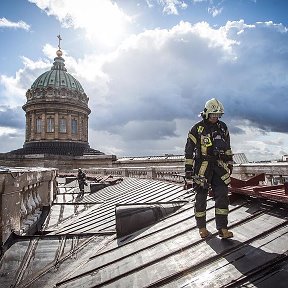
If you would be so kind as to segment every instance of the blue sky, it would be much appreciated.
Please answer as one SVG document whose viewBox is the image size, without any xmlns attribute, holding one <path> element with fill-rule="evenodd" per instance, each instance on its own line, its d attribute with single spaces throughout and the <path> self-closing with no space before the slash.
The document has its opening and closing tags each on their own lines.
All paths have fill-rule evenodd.
<svg viewBox="0 0 288 288">
<path fill-rule="evenodd" d="M 214 97 L 223 103 L 225 110 L 223 118 L 230 130 L 233 153 L 244 152 L 250 161 L 277 159 L 288 152 L 287 120 L 288 92 L 288 34 L 287 1 L 283 0 L 127 0 L 112 1 L 108 0 L 28 0 L 2 0 L 0 6 L 0 139 L 1 143 L 0 152 L 5 152 L 22 147 L 25 140 L 25 114 L 22 107 L 26 100 L 25 94 L 39 75 L 51 68 L 58 44 L 57 34 L 62 34 L 61 46 L 68 72 L 79 80 L 90 99 L 89 140 L 90 146 L 105 153 L 120 156 L 160 155 L 167 153 L 183 154 L 188 131 L 195 122 L 201 120 L 198 116 L 207 100 Z"/>
</svg>

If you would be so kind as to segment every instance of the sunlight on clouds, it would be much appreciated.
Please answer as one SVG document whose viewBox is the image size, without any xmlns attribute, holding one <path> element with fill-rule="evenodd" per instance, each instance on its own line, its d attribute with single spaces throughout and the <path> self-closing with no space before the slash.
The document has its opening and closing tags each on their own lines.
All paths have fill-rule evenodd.
<svg viewBox="0 0 288 288">
<path fill-rule="evenodd" d="M 30 25 L 29 25 L 23 21 L 14 22 L 7 20 L 9 19 L 4 18 L 0 18 L 0 27 L 2 27 L 18 29 L 30 30 Z"/>
<path fill-rule="evenodd" d="M 0 83 L 3 88 L 2 96 L 0 99 L 0 103 L 12 107 L 16 107 L 25 103 L 26 99 L 25 97 L 27 89 L 29 89 L 38 76 L 39 76 L 44 72 L 51 68 L 51 63 L 47 60 L 45 61 L 41 60 L 35 61 L 23 56 L 21 57 L 24 67 L 15 72 L 15 76 L 0 75 Z M 54 51 L 55 54 L 55 48 Z"/>
<path fill-rule="evenodd" d="M 221 29 L 215 29 L 210 26 L 207 22 L 201 22 L 194 25 L 193 28 L 194 32 L 196 30 L 200 37 L 208 39 L 211 47 L 216 47 L 220 46 L 227 50 L 228 51 L 232 52 L 232 46 L 238 43 L 228 37 L 227 36 L 227 31 L 225 28 L 225 26 L 220 28 Z"/>
<path fill-rule="evenodd" d="M 26 89 L 22 88 L 19 87 L 19 75 L 17 75 L 18 71 L 16 74 L 16 78 L 5 76 L 7 75 L 0 75 L 0 83 L 4 88 L 2 94 L 3 92 L 0 102 L 0 104 L 4 104 L 13 107 L 19 106 L 19 102 L 24 104 Z"/>
<path fill-rule="evenodd" d="M 49 44 L 45 44 L 42 50 L 44 54 L 47 58 L 52 59 L 56 57 L 56 51 L 58 50 L 58 46 L 57 48 Z M 61 49 L 63 53 L 63 55 L 62 57 L 66 58 L 65 57 L 65 50 L 63 50 Z"/>
<path fill-rule="evenodd" d="M 245 134 L 231 134 L 231 146 L 234 153 L 242 153 L 244 152 L 249 161 L 268 160 L 272 160 L 277 158 L 281 159 L 282 155 L 287 153 L 288 151 L 285 152 L 285 148 L 288 144 L 288 136 L 284 133 L 280 133 L 270 132 L 269 134 L 260 129 L 258 129 L 252 126 L 243 126 L 239 125 L 244 132 L 245 130 Z"/>
<path fill-rule="evenodd" d="M 53 15 L 58 18 L 64 27 L 71 27 L 83 29 L 85 30 L 87 38 L 91 40 L 91 41 L 98 40 L 103 44 L 110 45 L 114 45 L 121 40 L 126 31 L 126 25 L 132 21 L 132 18 L 125 14 L 116 4 L 109 0 L 96 1 L 92 0 L 84 0 L 80 1 L 74 0 L 51 1 L 47 0 L 28 0 L 35 4 L 49 15 Z"/>
<path fill-rule="evenodd" d="M 22 59 L 22 61 L 26 69 L 27 68 L 32 70 L 37 69 L 42 69 L 46 70 L 46 69 L 51 67 L 51 63 L 48 61 L 42 60 L 34 61 L 28 58 L 23 56 Z M 54 50 L 54 55 L 55 53 L 55 48 Z M 21 70 L 22 69 L 18 70 L 21 71 Z"/>
</svg>

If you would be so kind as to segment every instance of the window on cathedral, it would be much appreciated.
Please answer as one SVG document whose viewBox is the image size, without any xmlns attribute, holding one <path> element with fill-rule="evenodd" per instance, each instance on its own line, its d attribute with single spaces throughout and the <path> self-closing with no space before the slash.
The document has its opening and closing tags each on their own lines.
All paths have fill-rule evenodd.
<svg viewBox="0 0 288 288">
<path fill-rule="evenodd" d="M 72 119 L 71 125 L 72 129 L 72 134 L 77 134 L 78 127 L 77 126 L 77 120 L 76 119 Z"/>
<path fill-rule="evenodd" d="M 67 129 L 66 120 L 65 118 L 60 118 L 59 125 L 59 132 L 64 133 L 66 133 Z"/>
<path fill-rule="evenodd" d="M 41 118 L 37 118 L 36 121 L 36 133 L 41 133 L 42 129 L 42 119 Z"/>
<path fill-rule="evenodd" d="M 50 118 L 52 117 L 48 118 L 47 119 L 47 132 L 54 132 L 54 118 Z"/>
</svg>

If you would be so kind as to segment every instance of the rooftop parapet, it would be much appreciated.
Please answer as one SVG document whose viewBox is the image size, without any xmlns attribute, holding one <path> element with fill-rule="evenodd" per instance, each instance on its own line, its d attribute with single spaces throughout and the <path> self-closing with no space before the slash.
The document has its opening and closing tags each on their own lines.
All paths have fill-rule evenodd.
<svg viewBox="0 0 288 288">
<path fill-rule="evenodd" d="M 45 207 L 50 207 L 56 194 L 57 184 L 56 179 L 57 169 L 53 168 L 12 168 L 0 166 L 0 197 L 0 236 L 1 248 L 13 232 L 20 235 L 28 235 L 39 220 Z"/>
</svg>

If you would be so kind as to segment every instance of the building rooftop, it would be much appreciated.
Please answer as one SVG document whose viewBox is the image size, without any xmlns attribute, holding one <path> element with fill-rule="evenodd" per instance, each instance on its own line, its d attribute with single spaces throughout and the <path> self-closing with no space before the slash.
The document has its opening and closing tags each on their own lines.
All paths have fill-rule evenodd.
<svg viewBox="0 0 288 288">
<path fill-rule="evenodd" d="M 41 235 L 25 236 L 14 235 L 11 245 L 2 258 L 0 272 L 0 287 L 216 287 L 279 287 L 286 287 L 288 276 L 288 256 L 287 252 L 288 228 L 288 206 L 282 203 L 232 194 L 229 219 L 230 228 L 235 234 L 233 239 L 223 240 L 218 237 L 214 221 L 214 201 L 209 197 L 207 210 L 208 228 L 213 234 L 205 241 L 199 237 L 194 218 L 194 193 L 192 189 L 184 190 L 182 185 L 168 183 L 147 179 L 124 178 L 92 194 L 89 187 L 85 187 L 85 195 L 81 200 L 77 197 L 79 190 L 78 186 L 72 178 L 70 183 L 63 178 L 59 178 L 59 192 L 44 226 L 44 231 Z"/>
<path fill-rule="evenodd" d="M 174 160 L 183 161 L 184 163 L 185 157 L 184 155 L 164 154 L 166 155 L 156 156 L 134 156 L 136 157 L 131 156 L 125 157 L 121 157 L 116 161 L 120 163 L 123 162 L 129 163 L 137 162 L 150 162 L 157 161 Z M 233 154 L 233 159 L 235 163 L 236 164 L 240 164 L 247 163 L 249 162 L 245 154 L 243 153 L 237 153 Z"/>
</svg>

